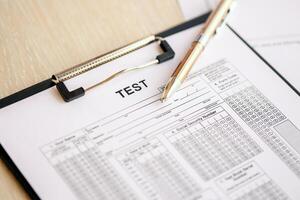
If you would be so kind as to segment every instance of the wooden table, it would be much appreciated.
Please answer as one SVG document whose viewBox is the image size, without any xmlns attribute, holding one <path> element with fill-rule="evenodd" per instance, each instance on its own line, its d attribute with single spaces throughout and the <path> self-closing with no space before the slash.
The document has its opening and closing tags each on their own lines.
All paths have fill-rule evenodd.
<svg viewBox="0 0 300 200">
<path fill-rule="evenodd" d="M 119 0 L 112 0 L 108 1 L 102 0 L 46 0 L 42 1 L 24 0 L 0 0 L 0 98 L 4 97 L 50 77 L 51 75 L 96 56 L 153 33 L 158 32 L 181 22 L 183 18 L 176 0 L 129 0 L 125 1 Z M 11 200 L 22 199 L 29 199 L 27 195 L 0 159 L 0 199 Z"/>
</svg>

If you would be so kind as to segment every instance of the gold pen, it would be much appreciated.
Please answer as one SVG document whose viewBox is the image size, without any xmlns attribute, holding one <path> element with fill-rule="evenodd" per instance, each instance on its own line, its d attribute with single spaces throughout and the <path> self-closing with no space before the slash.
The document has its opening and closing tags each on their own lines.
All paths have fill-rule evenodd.
<svg viewBox="0 0 300 200">
<path fill-rule="evenodd" d="M 217 7 L 210 15 L 201 31 L 199 38 L 193 42 L 191 47 L 172 75 L 165 87 L 163 93 L 161 97 L 161 101 L 163 102 L 171 96 L 181 85 L 186 78 L 195 62 L 199 56 L 205 48 L 209 41 L 216 33 L 218 27 L 223 24 L 226 17 L 230 10 L 232 3 L 236 0 L 221 0 Z"/>
</svg>

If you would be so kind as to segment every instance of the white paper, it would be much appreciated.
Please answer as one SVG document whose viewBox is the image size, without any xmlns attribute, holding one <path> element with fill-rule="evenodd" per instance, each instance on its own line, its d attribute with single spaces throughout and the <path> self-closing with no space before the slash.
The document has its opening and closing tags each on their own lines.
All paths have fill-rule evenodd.
<svg viewBox="0 0 300 200">
<path fill-rule="evenodd" d="M 215 7 L 218 2 L 218 0 L 178 0 L 178 3 L 185 18 L 186 19 L 191 19 L 197 17 L 202 14 L 206 13 L 210 11 Z"/>
<path fill-rule="evenodd" d="M 89 92 L 83 97 L 69 103 L 64 103 L 54 87 L 0 110 L 0 141 L 18 167 L 42 199 L 199 199 L 203 200 L 228 199 L 300 199 L 300 171 L 299 152 L 300 102 L 298 96 L 226 27 L 214 38 L 196 64 L 189 78 L 173 98 L 165 103 L 160 102 L 161 89 L 184 54 L 198 31 L 199 26 L 166 38 L 177 54 L 174 60 L 162 64 L 122 76 L 104 86 Z M 73 88 L 97 82 L 117 68 L 140 63 L 150 59 L 157 53 L 157 45 L 152 45 L 142 50 L 67 82 L 68 87 Z M 137 84 L 141 89 L 132 93 L 134 89 L 133 84 Z M 121 89 L 124 97 L 117 93 Z M 130 96 L 123 89 L 130 91 Z"/>
<path fill-rule="evenodd" d="M 299 57 L 300 47 L 300 11 L 300 0 L 236 0 L 236 5 L 228 22 L 237 31 L 280 73 L 300 92 L 300 84 L 299 71 L 300 61 Z M 212 0 L 179 0 L 182 11 L 187 20 L 205 13 L 209 9 L 213 9 L 218 1 Z"/>
</svg>

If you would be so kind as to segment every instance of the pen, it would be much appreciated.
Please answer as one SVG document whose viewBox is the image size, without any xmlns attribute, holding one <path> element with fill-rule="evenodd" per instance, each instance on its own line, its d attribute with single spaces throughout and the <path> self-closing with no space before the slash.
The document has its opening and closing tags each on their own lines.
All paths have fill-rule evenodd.
<svg viewBox="0 0 300 200">
<path fill-rule="evenodd" d="M 166 101 L 181 85 L 186 78 L 195 62 L 199 56 L 205 48 L 209 41 L 216 33 L 217 29 L 224 21 L 226 17 L 230 10 L 231 5 L 236 0 L 221 0 L 216 9 L 211 13 L 204 26 L 201 30 L 199 38 L 193 42 L 191 47 L 183 59 L 173 73 L 171 77 L 167 83 L 162 94 L 161 99 L 162 102 Z"/>
</svg>

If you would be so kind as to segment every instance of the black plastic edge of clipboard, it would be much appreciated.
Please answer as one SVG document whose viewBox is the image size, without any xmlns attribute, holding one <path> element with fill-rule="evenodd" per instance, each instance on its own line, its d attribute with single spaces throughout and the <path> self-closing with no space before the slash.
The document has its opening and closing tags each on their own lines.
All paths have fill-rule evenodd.
<svg viewBox="0 0 300 200">
<path fill-rule="evenodd" d="M 36 84 L 29 87 L 4 98 L 0 99 L 0 109 L 27 98 L 52 87 L 55 85 L 51 78 Z M 38 200 L 41 199 L 36 192 L 12 160 L 7 152 L 0 143 L 0 157 L 27 193 L 31 199 Z M 209 13 L 200 16 L 186 22 L 180 24 L 155 35 L 161 37 L 166 37 L 197 25 L 199 25 L 205 22 L 209 15 Z"/>
<path fill-rule="evenodd" d="M 164 38 L 182 31 L 190 28 L 194 26 L 199 25 L 205 22 L 206 20 L 209 16 L 211 12 L 207 12 L 207 13 L 200 16 L 192 19 L 186 22 L 180 24 L 176 26 L 166 30 L 155 35 L 161 37 L 163 37 Z"/>
<path fill-rule="evenodd" d="M 22 100 L 40 92 L 50 88 L 54 86 L 55 85 L 52 79 L 48 79 L 41 82 L 24 89 L 9 96 L 0 99 L 0 109 L 5 107 Z"/>
<path fill-rule="evenodd" d="M 26 192 L 31 199 L 38 200 L 40 199 L 36 192 L 34 190 L 31 186 L 27 180 L 23 175 L 10 157 L 1 144 L 0 145 L 0 158 L 2 159 L 6 166 L 12 173 L 15 177 L 18 182 L 19 182 Z"/>
<path fill-rule="evenodd" d="M 55 85 L 50 78 L 27 88 L 4 98 L 0 99 L 0 109 L 22 100 L 40 92 L 50 88 Z M 19 182 L 25 190 L 31 199 L 40 199 L 39 197 L 32 187 L 18 168 L 0 143 L 0 157 L 8 168 L 9 168 L 15 177 Z M 159 33 L 155 35 L 161 37 L 166 37 L 179 32 L 200 24 L 204 23 L 209 16 L 210 12 L 183 23 L 169 29 Z M 239 35 L 232 27 L 227 24 L 227 25 L 232 32 L 249 48 L 269 67 L 273 70 L 272 71 L 280 77 L 296 94 L 300 96 L 299 91 L 288 81 L 284 77 L 265 59 Z"/>
</svg>

